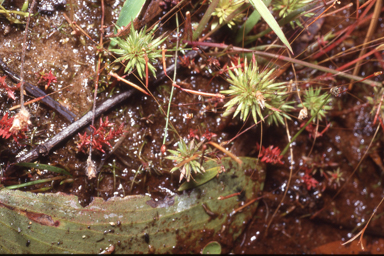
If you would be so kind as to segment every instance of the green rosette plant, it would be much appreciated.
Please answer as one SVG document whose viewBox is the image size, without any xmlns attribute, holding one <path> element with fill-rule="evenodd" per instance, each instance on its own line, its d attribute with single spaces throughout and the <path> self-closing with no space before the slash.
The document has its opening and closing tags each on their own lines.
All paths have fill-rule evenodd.
<svg viewBox="0 0 384 256">
<path fill-rule="evenodd" d="M 286 102 L 287 92 L 286 82 L 274 83 L 274 80 L 272 76 L 274 70 L 264 70 L 260 72 L 254 56 L 248 67 L 246 58 L 244 61 L 244 68 L 242 68 L 239 60 L 238 65 L 232 64 L 232 68 L 228 70 L 229 78 L 226 80 L 231 84 L 229 89 L 221 91 L 221 93 L 230 95 L 233 98 L 227 102 L 224 106 L 226 109 L 223 115 L 227 116 L 234 112 L 233 117 L 236 117 L 240 112 L 240 119 L 245 121 L 250 113 L 255 123 L 258 121 L 258 117 L 264 121 L 264 117 L 268 116 L 266 120 L 267 124 L 275 123 L 277 126 L 279 123 L 284 124 L 283 116 L 290 120 L 290 118 L 286 113 L 294 108 L 290 105 L 294 102 Z"/>
<path fill-rule="evenodd" d="M 312 119 L 314 123 L 315 122 L 317 118 L 321 122 L 322 118 L 326 116 L 327 111 L 332 109 L 332 107 L 328 105 L 330 103 L 332 99 L 330 98 L 327 99 L 327 94 L 321 94 L 320 96 L 321 88 L 313 89 L 311 86 L 309 89 L 305 91 L 304 97 L 304 101 L 297 106 L 301 108 L 305 107 L 310 111 L 310 115 L 316 117 Z M 323 102 L 326 101 L 325 103 Z"/>
<path fill-rule="evenodd" d="M 164 41 L 167 37 L 159 37 L 154 40 L 154 34 L 156 27 L 155 27 L 148 33 L 146 33 L 146 27 L 145 27 L 139 31 L 135 30 L 132 25 L 129 36 L 125 40 L 119 37 L 111 38 L 111 41 L 117 44 L 120 49 L 111 49 L 111 51 L 117 54 L 122 56 L 116 59 L 115 62 L 126 62 L 125 72 L 131 72 L 135 67 L 139 75 L 141 79 L 142 79 L 146 69 L 146 65 L 148 65 L 148 70 L 151 71 L 152 75 L 156 77 L 156 69 L 153 65 L 153 63 L 156 63 L 158 59 L 162 57 L 162 50 L 160 46 Z"/>
</svg>

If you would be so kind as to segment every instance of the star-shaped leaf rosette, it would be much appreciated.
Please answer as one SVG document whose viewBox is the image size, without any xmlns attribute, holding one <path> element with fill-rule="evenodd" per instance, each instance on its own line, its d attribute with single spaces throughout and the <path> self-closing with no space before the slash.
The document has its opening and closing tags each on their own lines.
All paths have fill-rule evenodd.
<svg viewBox="0 0 384 256">
<path fill-rule="evenodd" d="M 287 89 L 286 82 L 274 83 L 274 80 L 272 76 L 274 69 L 269 70 L 265 69 L 260 73 L 254 55 L 251 62 L 248 67 L 246 58 L 243 65 L 242 66 L 239 59 L 238 65 L 232 64 L 232 70 L 228 69 L 229 78 L 226 80 L 231 84 L 228 90 L 221 91 L 221 93 L 229 95 L 233 97 L 224 105 L 226 109 L 223 116 L 227 116 L 234 112 L 233 117 L 236 117 L 240 112 L 240 119 L 244 121 L 247 119 L 250 113 L 255 123 L 257 123 L 259 118 L 264 121 L 265 117 L 268 116 L 266 119 L 267 124 L 275 123 L 277 126 L 279 123 L 284 124 L 283 116 L 290 120 L 290 117 L 285 113 L 294 108 L 290 105 L 294 102 L 287 102 L 286 98 L 288 94 Z"/>
<path fill-rule="evenodd" d="M 191 140 L 187 146 L 183 139 L 180 139 L 177 150 L 168 150 L 168 152 L 173 154 L 164 158 L 171 160 L 175 163 L 175 167 L 172 168 L 170 172 L 172 173 L 176 171 L 176 170 L 180 170 L 180 182 L 185 177 L 188 183 L 192 175 L 192 172 L 197 173 L 201 173 L 205 172 L 204 168 L 201 163 L 202 156 L 206 160 L 211 159 L 208 157 L 203 155 L 203 150 L 200 149 L 205 140 L 203 140 L 197 144 L 195 144 L 195 139 Z M 206 153 L 211 152 L 207 148 Z"/>
</svg>

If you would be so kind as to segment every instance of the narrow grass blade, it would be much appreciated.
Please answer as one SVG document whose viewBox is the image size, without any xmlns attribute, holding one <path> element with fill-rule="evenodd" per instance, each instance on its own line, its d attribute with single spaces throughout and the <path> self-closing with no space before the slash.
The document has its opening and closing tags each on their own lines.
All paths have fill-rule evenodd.
<svg viewBox="0 0 384 256">
<path fill-rule="evenodd" d="M 57 177 L 46 179 L 37 180 L 24 183 L 15 185 L 12 185 L 5 188 L 10 190 L 14 189 L 23 188 L 25 187 L 34 185 L 42 183 L 50 182 L 54 180 L 57 180 L 66 178 L 66 176 L 59 176 Z"/>
<path fill-rule="evenodd" d="M 64 169 L 54 166 L 45 164 L 29 163 L 25 163 L 21 162 L 23 163 L 18 163 L 15 165 L 23 167 L 32 168 L 43 170 L 47 170 L 53 172 L 70 176 L 72 176 L 69 172 Z"/>
<path fill-rule="evenodd" d="M 314 8 L 317 4 L 317 2 L 315 2 L 315 3 L 307 5 L 301 8 L 295 10 L 289 14 L 284 18 L 278 21 L 279 26 L 283 26 L 287 24 L 291 21 L 293 20 L 299 15 L 309 10 Z M 244 45 L 246 45 L 255 41 L 265 35 L 271 32 L 273 30 L 270 28 L 267 29 L 261 32 L 256 35 L 251 36 L 247 36 L 245 39 Z"/>
</svg>

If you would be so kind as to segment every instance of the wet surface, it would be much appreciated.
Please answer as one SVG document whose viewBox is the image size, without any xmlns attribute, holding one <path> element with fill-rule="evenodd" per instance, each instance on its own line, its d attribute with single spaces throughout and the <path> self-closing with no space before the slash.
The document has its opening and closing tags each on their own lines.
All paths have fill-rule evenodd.
<svg viewBox="0 0 384 256">
<path fill-rule="evenodd" d="M 328 253 L 337 251 L 336 246 L 330 251 L 324 250 L 324 245 L 348 240 L 357 226 L 364 225 L 382 198 L 382 165 L 374 159 L 383 159 L 382 130 L 377 137 L 363 162 L 354 170 L 364 155 L 372 139 L 378 124 L 373 125 L 372 105 L 354 109 L 367 101 L 365 96 L 372 96 L 373 88 L 356 83 L 351 94 L 344 93 L 332 100 L 332 108 L 326 122 L 320 122 L 320 132 L 331 122 L 330 128 L 320 137 L 316 138 L 312 153 L 308 155 L 314 141 L 307 130 L 299 135 L 293 147 L 294 169 L 287 196 L 267 232 L 268 222 L 282 198 L 289 176 L 289 159 L 286 155 L 283 159 L 284 165 L 268 165 L 263 197 L 254 218 L 250 221 L 248 227 L 236 242 L 233 253 Z M 169 173 L 172 163 L 162 157 L 160 151 L 164 137 L 165 115 L 172 87 L 171 82 L 164 79 L 150 89 L 157 101 L 138 92 L 128 100 L 102 115 L 118 126 L 122 124 L 126 133 L 121 144 L 111 156 L 95 151 L 93 156 L 100 171 L 96 179 L 89 181 L 85 174 L 87 154 L 78 151 L 76 143 L 80 140 L 78 135 L 70 137 L 58 146 L 48 157 L 40 159 L 40 163 L 47 163 L 67 169 L 73 176 L 73 180 L 61 185 L 59 181 L 35 185 L 22 190 L 53 192 L 60 191 L 77 195 L 81 204 L 88 205 L 96 196 L 105 199 L 130 195 L 149 194 L 153 199 L 148 204 L 153 207 L 165 207 L 170 204 L 179 186 L 178 171 L 173 176 Z M 47 91 L 51 97 L 74 113 L 79 118 L 92 108 L 97 61 L 96 48 L 100 33 L 101 7 L 98 1 L 40 1 L 37 7 L 38 13 L 31 24 L 26 55 L 24 79 L 43 89 L 45 84 L 39 81 L 40 73 L 50 71 L 57 76 L 57 82 L 51 84 Z M 196 136 L 200 138 L 208 131 L 217 135 L 214 139 L 218 143 L 232 139 L 242 127 L 243 123 L 238 120 L 222 117 L 224 102 L 191 94 L 175 89 L 170 115 L 171 127 L 165 144 L 168 149 L 174 149 L 180 137 Z M 0 163 L 3 168 L 13 162 L 14 158 L 45 142 L 69 125 L 59 114 L 39 103 L 33 103 L 28 106 L 32 124 L 26 133 L 27 139 L 16 142 L 11 138 L 7 140 L 0 139 Z M 208 70 L 202 67 L 207 64 L 205 55 L 199 54 L 190 68 L 185 66 L 178 70 L 178 78 L 184 88 L 214 93 L 227 88 L 228 84 L 218 76 L 213 78 L 212 74 L 218 71 L 212 65 Z M 257 156 L 256 142 L 260 142 L 261 135 L 265 146 L 274 145 L 282 149 L 288 144 L 285 128 L 272 126 L 262 128 L 258 126 L 228 145 L 229 149 L 237 155 Z M 24 27 L 20 25 L 12 25 L 3 17 L 0 21 L 0 57 L 15 73 L 19 72 Z M 309 36 L 301 40 L 295 49 L 300 49 L 318 40 L 318 35 L 323 35 L 330 31 L 338 31 L 352 24 L 355 18 L 351 10 L 347 9 L 316 24 L 312 31 L 316 36 Z M 326 80 L 308 68 L 296 66 L 300 89 L 305 90 L 314 80 L 326 90 L 339 85 L 344 91 L 348 86 L 349 81 L 341 78 Z M 384 224 L 379 210 L 366 232 L 366 242 L 371 253 L 380 253 L 384 249 L 380 247 Z M 100 76 L 98 103 L 127 89 L 128 84 L 116 83 L 103 71 Z M 56 176 L 52 173 L 31 169 L 17 171 L 12 178 L 3 182 L 6 186 Z M 332 56 L 361 44 L 369 24 L 367 20 L 352 35 L 327 54 Z M 121 1 L 106 1 L 106 34 L 111 32 L 122 5 Z M 16 101 L 8 99 L 6 92 L 0 91 L 0 116 L 6 114 L 15 115 L 17 110 L 8 111 L 10 107 L 19 103 L 19 96 L 15 93 Z M 324 65 L 331 68 L 336 68 L 356 58 L 358 53 L 337 57 Z M 378 62 L 371 59 L 369 65 L 362 66 L 359 76 L 363 77 L 380 70 Z M 313 169 L 313 177 L 318 183 L 309 190 L 302 180 L 308 169 Z M 324 177 L 338 168 L 342 171 L 343 178 L 338 185 Z M 79 32 L 75 33 L 64 17 L 64 13 L 87 33 L 92 40 Z M 296 79 L 291 67 L 286 70 L 278 79 L 287 81 Z M 225 32 L 212 37 L 212 41 L 231 43 Z M 300 129 L 300 124 L 296 119 L 288 124 L 291 136 Z M 9 9 L 21 8 L 22 1 L 12 1 L 4 6 Z M 384 30 L 381 18 L 374 39 L 382 37 Z M 156 33 L 163 33 L 174 26 L 173 19 Z M 210 229 L 202 232 L 203 242 L 209 242 Z M 221 65 L 230 61 L 227 56 L 217 58 Z M 113 58 L 105 57 L 102 64 L 111 64 Z M 91 131 L 89 127 L 78 131 L 82 134 Z M 349 252 L 360 252 L 359 248 L 353 247 Z M 382 75 L 371 79 L 377 81 L 382 80 Z M 287 30 L 287 38 L 295 33 Z M 162 68 L 160 64 L 155 67 L 160 73 Z M 183 252 L 184 246 L 174 249 Z M 175 40 L 171 39 L 165 42 L 169 45 Z M 99 117 L 95 122 L 95 127 L 99 126 Z M 167 2 L 168 11 L 173 4 Z M 110 69 L 118 68 L 116 63 Z M 335 197 L 342 185 L 342 191 Z M 170 58 L 168 65 L 175 61 Z M 106 159 L 101 166 L 101 159 Z M 8 77 L 7 83 L 12 84 Z"/>
</svg>

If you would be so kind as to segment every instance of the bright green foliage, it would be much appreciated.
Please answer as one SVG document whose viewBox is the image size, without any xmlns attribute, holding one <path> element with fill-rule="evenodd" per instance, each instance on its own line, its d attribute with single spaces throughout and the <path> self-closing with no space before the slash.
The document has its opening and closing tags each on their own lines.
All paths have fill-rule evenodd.
<svg viewBox="0 0 384 256">
<path fill-rule="evenodd" d="M 275 11 L 279 11 L 279 17 L 285 18 L 283 17 L 285 17 L 292 12 L 296 10 L 312 3 L 318 0 L 275 0 L 277 1 L 273 1 L 273 10 Z M 299 19 L 294 20 L 298 26 L 303 27 L 303 26 Z M 303 16 L 307 17 L 310 17 L 314 15 L 313 13 L 308 13 Z M 292 27 L 293 29 L 294 27 L 294 23 L 292 20 L 290 23 Z"/>
<path fill-rule="evenodd" d="M 368 103 L 372 105 L 372 107 L 371 114 L 375 116 L 378 110 L 379 105 L 380 107 L 379 114 L 378 114 L 381 119 L 384 120 L 384 105 L 383 103 L 379 104 L 384 100 L 382 99 L 384 92 L 384 88 L 382 88 L 374 87 L 374 96 L 372 97 L 367 97 Z"/>
<path fill-rule="evenodd" d="M 285 82 L 279 83 L 273 83 L 273 79 L 272 76 L 273 70 L 265 70 L 260 73 L 255 58 L 253 60 L 248 67 L 247 64 L 247 60 L 244 61 L 244 71 L 241 67 L 240 60 L 237 66 L 232 63 L 233 72 L 228 70 L 229 77 L 227 80 L 231 85 L 229 89 L 220 92 L 234 97 L 223 106 L 227 108 L 223 116 L 228 116 L 233 112 L 232 108 L 236 107 L 233 117 L 237 116 L 240 112 L 240 119 L 244 121 L 247 119 L 249 113 L 251 113 L 255 123 L 257 123 L 257 116 L 264 121 L 264 116 L 269 115 L 266 122 L 270 125 L 273 121 L 277 126 L 280 123 L 284 124 L 283 117 L 290 118 L 285 112 L 286 112 L 294 108 L 289 105 L 293 102 L 285 102 L 285 98 L 287 97 L 287 87 L 284 86 Z"/>
<path fill-rule="evenodd" d="M 244 3 L 244 0 L 220 0 L 215 10 L 212 14 L 212 16 L 217 16 L 219 19 L 219 24 L 222 24 L 227 18 L 230 15 Z M 235 24 L 236 23 L 240 22 L 241 20 L 244 16 L 244 14 L 238 14 L 231 20 L 227 23 L 228 27 L 232 28 Z"/>
<path fill-rule="evenodd" d="M 177 150 L 167 150 L 173 155 L 165 157 L 166 159 L 173 160 L 176 166 L 172 168 L 170 172 L 174 172 L 179 169 L 181 173 L 180 176 L 180 182 L 185 177 L 189 183 L 191 176 L 191 172 L 198 173 L 206 172 L 204 168 L 200 163 L 202 155 L 202 150 L 198 150 L 204 141 L 201 142 L 196 145 L 194 139 L 191 140 L 188 146 L 186 144 L 182 139 L 180 139 Z"/>
<path fill-rule="evenodd" d="M 309 89 L 305 91 L 304 99 L 303 103 L 298 104 L 300 105 L 297 106 L 301 108 L 306 107 L 310 112 L 311 116 L 316 116 L 313 120 L 314 123 L 316 119 L 322 120 L 321 119 L 326 116 L 326 112 L 331 109 L 333 108 L 327 104 L 331 103 L 331 98 L 326 99 L 328 94 L 324 94 L 320 95 L 321 89 L 321 88 L 316 89 L 314 90 L 311 86 Z M 324 103 L 325 99 L 327 101 Z M 319 108 L 322 106 L 322 109 Z"/>
<path fill-rule="evenodd" d="M 132 25 L 129 35 L 126 40 L 118 37 L 114 38 L 111 38 L 111 41 L 117 43 L 120 49 L 111 49 L 111 51 L 117 54 L 123 56 L 116 59 L 115 62 L 123 62 L 128 61 L 126 64 L 125 72 L 129 72 L 136 68 L 140 78 L 143 78 L 143 72 L 145 76 L 145 68 L 148 64 L 148 68 L 156 78 L 155 70 L 156 71 L 152 63 L 157 62 L 157 58 L 162 57 L 161 50 L 159 47 L 164 41 L 166 38 L 161 37 L 154 39 L 154 34 L 156 27 L 150 32 L 146 35 L 146 26 L 139 32 L 135 30 Z M 147 59 L 147 65 L 146 62 L 146 57 Z"/>
</svg>

